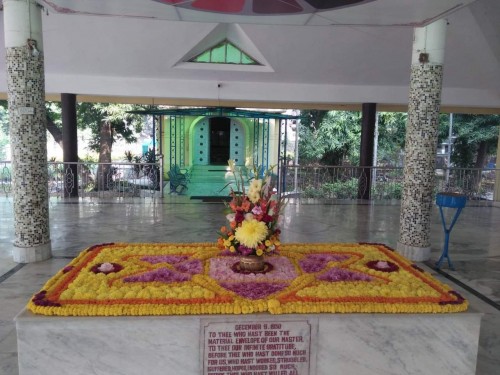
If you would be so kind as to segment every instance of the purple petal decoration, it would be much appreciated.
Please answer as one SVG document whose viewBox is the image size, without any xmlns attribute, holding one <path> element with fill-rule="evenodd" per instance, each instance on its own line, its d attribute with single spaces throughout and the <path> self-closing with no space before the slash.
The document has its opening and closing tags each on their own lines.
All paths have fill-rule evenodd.
<svg viewBox="0 0 500 375">
<path fill-rule="evenodd" d="M 175 269 L 180 272 L 185 273 L 192 274 L 190 275 L 198 274 L 202 273 L 203 268 L 202 263 L 199 259 L 191 259 L 191 260 L 179 264 L 175 266 Z"/>
<path fill-rule="evenodd" d="M 188 259 L 189 258 L 188 256 L 176 255 L 160 255 L 156 256 L 146 256 L 141 258 L 140 260 L 153 264 L 163 263 L 176 264 L 184 261 Z"/>
<path fill-rule="evenodd" d="M 451 301 L 441 301 L 440 300 L 439 305 L 446 305 L 450 304 L 452 305 L 461 304 L 465 302 L 465 300 L 458 292 L 454 291 L 451 291 L 447 292 L 451 295 L 452 295 L 458 299 Z"/>
<path fill-rule="evenodd" d="M 239 254 L 235 252 L 231 252 L 229 249 L 226 249 L 222 250 L 219 254 L 219 256 L 230 256 L 234 257 L 239 256 Z"/>
<path fill-rule="evenodd" d="M 349 255 L 341 254 L 310 254 L 300 260 L 299 264 L 303 271 L 307 273 L 313 273 L 318 272 L 322 270 L 327 266 L 328 262 L 334 261 L 335 262 L 340 262 L 345 260 L 349 258 Z"/>
<path fill-rule="evenodd" d="M 254 300 L 264 298 L 272 294 L 282 290 L 288 286 L 288 284 L 265 283 L 247 282 L 243 282 L 241 283 L 221 283 L 220 285 L 224 288 L 233 292 L 245 298 L 252 299 Z"/>
<path fill-rule="evenodd" d="M 171 282 L 182 282 L 191 280 L 191 275 L 186 274 L 164 268 L 160 268 L 155 270 L 143 273 L 138 275 L 125 277 L 123 280 L 126 282 L 154 282 L 154 281 L 170 283 Z"/>
<path fill-rule="evenodd" d="M 32 301 L 35 305 L 40 306 L 50 306 L 59 307 L 62 305 L 59 303 L 48 300 L 46 295 L 48 291 L 43 290 L 42 291 L 34 295 Z"/>
<path fill-rule="evenodd" d="M 325 281 L 335 282 L 342 281 L 370 281 L 374 279 L 370 276 L 360 272 L 345 269 L 341 268 L 331 268 L 331 269 L 317 277 L 318 280 Z"/>
<path fill-rule="evenodd" d="M 246 247 L 247 246 L 241 245 L 238 248 L 238 252 L 245 256 L 250 255 L 252 255 L 254 253 L 255 249 Z"/>
<path fill-rule="evenodd" d="M 47 291 L 43 290 L 38 293 L 34 295 L 33 299 L 34 301 L 37 300 L 45 299 L 46 297 Z"/>
</svg>

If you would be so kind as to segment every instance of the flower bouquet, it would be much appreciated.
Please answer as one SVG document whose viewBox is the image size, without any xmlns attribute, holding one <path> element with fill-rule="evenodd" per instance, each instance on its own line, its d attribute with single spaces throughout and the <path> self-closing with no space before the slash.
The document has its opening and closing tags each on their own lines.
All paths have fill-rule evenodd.
<svg viewBox="0 0 500 375">
<path fill-rule="evenodd" d="M 280 242 L 280 230 L 278 226 L 281 211 L 284 207 L 284 200 L 279 197 L 273 184 L 272 173 L 274 166 L 264 171 L 262 166 L 253 169 L 253 177 L 249 178 L 244 169 L 236 166 L 234 160 L 228 160 L 229 168 L 235 179 L 236 191 L 232 188 L 230 192 L 231 200 L 227 205 L 226 212 L 229 225 L 221 227 L 218 240 L 219 249 L 244 256 L 240 262 L 241 270 L 256 271 L 261 271 L 264 266 L 263 256 L 275 253 L 279 250 Z M 245 190 L 245 178 L 248 178 L 249 185 L 248 190 Z"/>
</svg>

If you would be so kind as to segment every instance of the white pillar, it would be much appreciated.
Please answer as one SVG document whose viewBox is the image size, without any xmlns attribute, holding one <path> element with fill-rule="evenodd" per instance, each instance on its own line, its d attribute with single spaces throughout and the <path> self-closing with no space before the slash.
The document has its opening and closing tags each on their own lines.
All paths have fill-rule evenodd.
<svg viewBox="0 0 500 375">
<path fill-rule="evenodd" d="M 43 52 L 43 47 L 42 26 L 41 9 L 37 3 L 33 0 L 3 0 L 4 10 L 4 24 L 5 48 L 20 47 L 25 47 L 29 38 L 36 41 L 38 51 Z"/>
<path fill-rule="evenodd" d="M 447 20 L 442 19 L 422 28 L 414 28 L 414 36 L 412 54 L 412 65 L 419 65 L 423 64 L 420 60 L 421 53 L 428 54 L 428 64 L 435 65 L 443 65 L 444 60 L 446 32 Z"/>
<path fill-rule="evenodd" d="M 446 24 L 446 20 L 439 20 L 424 28 L 416 28 L 414 34 L 408 113 L 408 120 L 406 132 L 403 193 L 401 205 L 400 222 L 400 238 L 397 245 L 397 251 L 411 260 L 420 261 L 429 259 L 431 250 L 430 237 L 430 219 L 433 202 L 433 193 L 435 182 L 435 167 L 443 70 Z"/>
<path fill-rule="evenodd" d="M 7 83 L 10 126 L 10 134 L 12 161 L 13 193 L 14 223 L 15 238 L 13 246 L 13 257 L 15 262 L 26 263 L 44 260 L 51 257 L 51 248 L 49 226 L 46 121 L 45 106 L 44 71 L 41 7 L 33 0 L 4 0 L 4 30 L 6 51 Z"/>
</svg>

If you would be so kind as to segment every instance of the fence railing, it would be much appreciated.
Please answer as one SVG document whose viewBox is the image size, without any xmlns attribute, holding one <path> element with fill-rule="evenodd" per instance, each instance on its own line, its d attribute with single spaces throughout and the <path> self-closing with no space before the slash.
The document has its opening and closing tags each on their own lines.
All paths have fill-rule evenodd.
<svg viewBox="0 0 500 375">
<path fill-rule="evenodd" d="M 401 199 L 403 183 L 403 167 L 355 167 L 333 166 L 304 167 L 298 166 L 286 166 L 283 171 L 282 182 L 282 191 L 298 198 L 335 199 L 358 199 L 363 196 L 368 196 L 372 200 L 380 200 Z M 436 169 L 435 176 L 435 193 L 444 191 L 462 193 L 472 200 L 493 200 L 495 185 L 495 177 L 499 170 L 491 169 L 449 168 L 451 169 Z M 371 180 L 371 188 L 368 187 Z"/>
<path fill-rule="evenodd" d="M 85 197 L 105 198 L 151 196 L 163 195 L 163 180 L 161 172 L 161 165 L 157 163 L 102 163 L 82 162 L 76 163 L 48 162 L 48 190 L 51 197 Z M 7 195 L 12 194 L 12 175 L 10 162 L 1 161 L 0 166 L 0 193 Z"/>
<path fill-rule="evenodd" d="M 48 190 L 51 197 L 66 197 L 71 196 L 104 198 L 150 196 L 162 196 L 164 185 L 161 164 L 143 163 L 74 163 L 48 162 Z M 402 198 L 403 168 L 391 167 L 370 167 L 319 166 L 315 167 L 287 166 L 282 169 L 281 190 L 288 195 L 301 199 L 313 198 L 320 199 L 348 199 L 355 200 L 369 193 L 370 200 L 397 200 Z M 435 193 L 444 191 L 464 193 L 471 200 L 493 201 L 496 177 L 500 170 L 496 169 L 477 169 L 451 168 L 449 169 L 436 169 Z M 11 164 L 7 161 L 0 161 L 0 194 L 8 196 L 12 194 L 12 183 Z M 372 187 L 368 190 L 370 180 Z"/>
</svg>

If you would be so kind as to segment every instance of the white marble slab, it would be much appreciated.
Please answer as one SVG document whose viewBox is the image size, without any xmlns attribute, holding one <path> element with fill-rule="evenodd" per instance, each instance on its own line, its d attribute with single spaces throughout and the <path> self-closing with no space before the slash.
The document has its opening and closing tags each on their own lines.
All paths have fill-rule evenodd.
<svg viewBox="0 0 500 375">
<path fill-rule="evenodd" d="M 278 322 L 266 319 L 266 315 L 255 315 L 253 321 L 245 317 L 245 321 L 217 321 L 212 317 L 201 320 L 200 365 L 202 375 L 214 375 L 222 372 L 228 375 L 285 375 L 292 374 L 308 375 L 315 374 L 317 340 L 312 338 L 317 335 L 317 319 L 308 319 L 308 315 L 283 318 Z"/>
<path fill-rule="evenodd" d="M 262 314 L 239 316 L 229 315 L 217 316 L 123 317 L 52 317 L 38 316 L 23 310 L 16 319 L 20 375 L 79 374 L 147 375 L 166 374 L 187 375 L 202 374 L 204 329 L 208 322 L 287 322 L 295 320 L 311 323 L 311 363 L 315 363 L 310 375 L 344 375 L 348 374 L 365 375 L 399 375 L 406 374 L 475 375 L 481 315 L 477 313 L 392 315 L 388 314 L 358 314 L 276 315 Z"/>
</svg>

